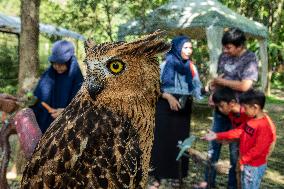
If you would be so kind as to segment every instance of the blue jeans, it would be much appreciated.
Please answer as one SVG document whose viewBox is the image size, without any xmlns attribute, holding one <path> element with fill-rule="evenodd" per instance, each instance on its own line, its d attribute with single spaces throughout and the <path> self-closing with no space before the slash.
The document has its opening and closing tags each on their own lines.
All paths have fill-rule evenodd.
<svg viewBox="0 0 284 189">
<path fill-rule="evenodd" d="M 211 141 L 209 144 L 209 148 L 208 152 L 210 159 L 210 164 L 207 168 L 205 172 L 205 180 L 211 187 L 215 187 L 216 171 L 214 165 L 214 164 L 218 162 L 220 155 L 222 144 L 215 141 Z M 229 144 L 230 156 L 230 161 L 231 167 L 229 171 L 228 186 L 229 189 L 237 189 L 237 176 L 236 169 L 238 158 L 239 147 L 239 143 L 237 142 L 232 142 Z M 215 132 L 223 132 L 232 129 L 231 121 L 230 120 L 227 116 L 222 114 L 218 111 L 214 111 L 214 118 L 213 122 L 212 129 Z"/>
<path fill-rule="evenodd" d="M 244 169 L 241 173 L 241 177 L 242 189 L 259 189 L 260 187 L 261 180 L 265 173 L 266 167 L 267 169 L 267 164 L 262 165 L 257 167 L 250 166 L 248 165 L 244 165 Z"/>
</svg>

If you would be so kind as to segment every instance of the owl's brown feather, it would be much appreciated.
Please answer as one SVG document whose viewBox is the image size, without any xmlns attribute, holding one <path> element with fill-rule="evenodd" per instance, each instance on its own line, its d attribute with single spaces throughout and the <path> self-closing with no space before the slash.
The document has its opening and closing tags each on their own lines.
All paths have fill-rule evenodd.
<svg viewBox="0 0 284 189">
<path fill-rule="evenodd" d="M 24 172 L 22 182 L 22 188 L 108 188 L 112 189 L 121 188 L 144 188 L 146 183 L 153 137 L 155 104 L 159 93 L 159 65 L 155 57 L 156 54 L 168 50 L 170 46 L 161 38 L 162 32 L 157 32 L 131 43 L 120 42 L 97 45 L 90 42 L 86 42 L 86 53 L 87 75 L 83 86 L 76 96 L 60 117 L 55 120 L 42 138 Z M 121 72 L 116 73 L 122 64 L 124 66 Z"/>
</svg>

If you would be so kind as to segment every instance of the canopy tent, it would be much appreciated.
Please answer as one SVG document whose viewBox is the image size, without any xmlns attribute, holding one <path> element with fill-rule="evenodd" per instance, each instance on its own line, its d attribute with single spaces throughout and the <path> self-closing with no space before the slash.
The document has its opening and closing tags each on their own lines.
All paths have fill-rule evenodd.
<svg viewBox="0 0 284 189">
<path fill-rule="evenodd" d="M 141 18 L 133 21 L 130 21 L 120 26 L 118 33 L 119 39 L 123 39 L 127 35 L 137 35 L 152 32 L 158 29 L 166 30 L 169 35 L 185 34 L 190 36 L 191 38 L 196 39 L 207 38 L 210 58 L 210 72 L 211 76 L 216 75 L 218 57 L 220 54 L 222 49 L 221 40 L 223 34 L 224 28 L 231 27 L 237 27 L 243 30 L 248 37 L 252 37 L 258 39 L 260 46 L 260 56 L 262 64 L 262 88 L 265 89 L 267 82 L 267 71 L 268 67 L 267 48 L 267 43 L 268 31 L 266 27 L 259 23 L 251 20 L 241 15 L 236 13 L 219 2 L 215 0 L 173 0 L 149 13 L 145 18 Z"/>
<path fill-rule="evenodd" d="M 21 28 L 21 22 L 19 17 L 12 16 L 8 16 L 0 13 L 0 32 L 5 32 L 15 34 L 20 34 Z M 39 26 L 40 32 L 45 33 L 48 35 L 53 35 L 67 37 L 73 38 L 79 40 L 85 40 L 84 36 L 81 35 L 75 32 L 59 27 L 57 27 L 50 25 L 40 23 Z"/>
</svg>

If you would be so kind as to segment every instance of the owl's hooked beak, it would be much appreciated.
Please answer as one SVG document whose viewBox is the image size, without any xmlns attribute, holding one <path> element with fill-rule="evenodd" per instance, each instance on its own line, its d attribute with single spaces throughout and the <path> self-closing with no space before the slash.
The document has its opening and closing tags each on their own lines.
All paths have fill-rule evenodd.
<svg viewBox="0 0 284 189">
<path fill-rule="evenodd" d="M 95 100 L 98 94 L 104 89 L 105 81 L 105 80 L 100 79 L 97 77 L 91 76 L 93 77 L 88 77 L 86 81 L 87 83 L 87 87 L 89 94 L 91 97 L 91 98 Z"/>
</svg>

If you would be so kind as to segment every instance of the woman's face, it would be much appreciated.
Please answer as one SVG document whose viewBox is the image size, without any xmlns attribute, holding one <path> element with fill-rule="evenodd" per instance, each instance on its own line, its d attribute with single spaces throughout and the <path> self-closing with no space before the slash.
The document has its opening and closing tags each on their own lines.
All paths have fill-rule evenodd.
<svg viewBox="0 0 284 189">
<path fill-rule="evenodd" d="M 53 68 L 55 69 L 58 74 L 61 74 L 67 71 L 67 69 L 68 69 L 66 64 L 64 64 L 52 63 Z"/>
<path fill-rule="evenodd" d="M 183 45 L 181 52 L 181 56 L 184 60 L 188 60 L 189 59 L 191 54 L 192 54 L 192 43 L 190 42 L 185 42 Z"/>
</svg>

